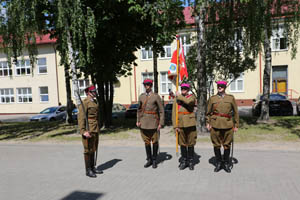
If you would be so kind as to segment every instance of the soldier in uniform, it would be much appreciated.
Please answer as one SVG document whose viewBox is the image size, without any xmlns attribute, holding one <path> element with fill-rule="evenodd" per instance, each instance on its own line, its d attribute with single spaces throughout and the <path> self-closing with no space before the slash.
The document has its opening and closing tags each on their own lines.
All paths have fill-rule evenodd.
<svg viewBox="0 0 300 200">
<path fill-rule="evenodd" d="M 86 87 L 85 92 L 87 96 L 82 102 L 83 103 L 79 106 L 78 121 L 79 128 L 82 136 L 82 141 L 84 149 L 84 157 L 86 173 L 86 176 L 95 178 L 96 174 L 100 174 L 104 173 L 100 170 L 96 169 L 96 162 L 95 153 L 98 147 L 99 132 L 98 115 L 98 106 L 96 98 L 96 90 L 95 86 L 91 86 L 87 88 Z"/>
<path fill-rule="evenodd" d="M 233 134 L 238 130 L 239 124 L 239 116 L 237 107 L 235 99 L 233 95 L 226 94 L 225 91 L 227 85 L 227 81 L 217 81 L 217 87 L 218 93 L 215 95 L 210 97 L 207 108 L 207 128 L 210 132 L 212 142 L 214 147 L 214 151 L 216 159 L 216 166 L 214 170 L 216 172 L 220 171 L 223 165 L 224 170 L 229 173 L 231 172 L 229 161 L 230 151 L 231 144 L 233 140 Z M 220 149 L 222 145 L 224 149 L 223 161 L 222 158 L 221 151 Z"/>
<path fill-rule="evenodd" d="M 164 124 L 164 110 L 162 102 L 160 96 L 157 94 L 152 92 L 153 81 L 149 79 L 145 79 L 143 83 L 145 88 L 146 92 L 140 95 L 139 100 L 139 105 L 137 113 L 137 121 L 136 125 L 140 128 L 142 138 L 145 144 L 146 156 L 147 161 L 144 167 L 147 168 L 152 165 L 153 168 L 157 168 L 157 157 L 159 145 L 159 132 L 161 128 Z M 151 148 L 151 141 L 153 145 L 153 154 Z"/>
<path fill-rule="evenodd" d="M 181 84 L 181 94 L 177 91 L 173 106 L 172 114 L 173 128 L 178 132 L 179 136 L 179 143 L 181 152 L 181 156 L 179 168 L 181 170 L 185 169 L 188 166 L 190 170 L 194 170 L 194 147 L 196 143 L 197 136 L 196 125 L 196 120 L 194 110 L 196 99 L 193 94 L 189 94 L 190 88 L 189 84 L 183 83 L 185 84 Z M 177 102 L 178 110 L 178 125 L 176 125 L 176 106 L 175 102 Z"/>
</svg>

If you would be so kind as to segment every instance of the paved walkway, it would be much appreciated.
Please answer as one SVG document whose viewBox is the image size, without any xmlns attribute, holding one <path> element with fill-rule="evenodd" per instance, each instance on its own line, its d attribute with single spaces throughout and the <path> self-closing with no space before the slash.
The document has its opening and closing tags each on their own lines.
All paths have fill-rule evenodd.
<svg viewBox="0 0 300 200">
<path fill-rule="evenodd" d="M 296 200 L 300 198 L 300 152 L 284 151 L 268 151 L 236 150 L 234 157 L 239 161 L 234 166 L 232 173 L 228 174 L 223 171 L 213 173 L 213 165 L 209 163 L 212 156 L 212 149 L 195 148 L 201 161 L 196 166 L 194 171 L 185 170 L 179 172 L 177 158 L 173 148 L 162 148 L 162 158 L 167 159 L 155 170 L 151 168 L 143 169 L 145 152 L 143 147 L 120 147 L 104 146 L 100 147 L 100 168 L 104 170 L 104 174 L 99 176 L 95 179 L 87 178 L 84 174 L 82 147 L 78 144 L 55 145 L 35 144 L 0 144 L 0 200 L 7 200 L 109 200 L 161 200 L 181 200 L 206 199 L 213 200 L 217 199 L 228 200 Z"/>
</svg>

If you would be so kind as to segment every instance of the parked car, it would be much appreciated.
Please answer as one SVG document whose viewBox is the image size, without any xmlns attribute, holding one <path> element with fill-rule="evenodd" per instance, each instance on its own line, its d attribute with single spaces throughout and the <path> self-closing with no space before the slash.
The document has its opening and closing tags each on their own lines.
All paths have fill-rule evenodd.
<svg viewBox="0 0 300 200">
<path fill-rule="evenodd" d="M 126 110 L 125 114 L 125 118 L 136 118 L 137 114 L 137 111 L 139 104 L 131 104 L 129 108 Z"/>
<path fill-rule="evenodd" d="M 271 95 L 270 93 L 269 110 L 269 115 L 272 116 L 289 116 L 293 115 L 293 108 L 292 103 L 288 100 L 286 96 L 278 93 L 272 93 Z M 262 100 L 262 96 L 260 96 L 258 100 L 254 100 L 253 99 L 254 103 L 252 107 L 252 112 L 253 116 L 260 116 L 261 110 Z"/>
<path fill-rule="evenodd" d="M 300 95 L 296 103 L 297 116 L 298 114 L 300 117 Z"/>
<path fill-rule="evenodd" d="M 75 107 L 72 111 L 72 119 L 75 121 L 79 120 L 78 119 L 77 114 L 78 116 L 78 109 L 76 108 Z"/>
<path fill-rule="evenodd" d="M 66 111 L 66 107 L 64 106 L 58 106 L 56 107 L 51 107 L 47 108 L 42 111 L 37 115 L 31 117 L 30 120 L 31 121 L 50 121 L 61 120 L 65 120 L 67 115 Z"/>
<path fill-rule="evenodd" d="M 114 103 L 112 109 L 112 118 L 115 119 L 120 119 L 125 118 L 126 107 L 121 104 L 117 103 Z"/>
<path fill-rule="evenodd" d="M 167 104 L 166 104 L 164 108 L 165 118 L 165 124 L 168 125 L 172 124 L 172 113 L 173 103 L 171 102 Z"/>
</svg>

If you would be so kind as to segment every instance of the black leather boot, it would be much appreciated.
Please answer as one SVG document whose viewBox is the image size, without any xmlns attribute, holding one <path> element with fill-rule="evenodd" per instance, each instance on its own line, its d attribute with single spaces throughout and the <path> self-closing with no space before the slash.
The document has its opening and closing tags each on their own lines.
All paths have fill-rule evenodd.
<svg viewBox="0 0 300 200">
<path fill-rule="evenodd" d="M 85 166 L 86 172 L 86 176 L 93 178 L 97 177 L 96 176 L 96 175 L 92 170 L 90 166 L 91 166 L 90 154 L 86 153 L 84 154 Z"/>
<path fill-rule="evenodd" d="M 153 151 L 152 162 L 153 160 L 152 164 L 152 168 L 155 168 L 153 169 L 157 168 L 157 158 L 158 150 L 159 146 L 158 143 L 154 143 L 156 144 L 153 144 Z"/>
<path fill-rule="evenodd" d="M 194 170 L 194 147 L 192 146 L 190 147 L 188 147 L 188 156 L 189 164 L 188 162 L 189 168 L 190 170 Z"/>
<path fill-rule="evenodd" d="M 95 159 L 95 153 L 92 153 L 91 156 L 90 160 L 91 158 L 91 170 L 96 174 L 103 174 L 103 171 L 102 170 L 98 170 L 95 166 L 96 166 Z"/>
<path fill-rule="evenodd" d="M 146 159 L 147 161 L 145 165 L 144 164 L 144 168 L 147 168 L 151 166 L 152 164 L 151 145 L 145 145 L 146 154 L 147 158 Z"/>
<path fill-rule="evenodd" d="M 216 165 L 214 171 L 215 172 L 219 172 L 221 170 L 222 166 L 222 159 L 220 148 L 218 148 L 214 147 L 214 151 L 216 159 Z"/>
<path fill-rule="evenodd" d="M 224 169 L 227 173 L 231 173 L 230 164 L 229 159 L 230 153 L 230 149 L 225 149 L 224 152 Z"/>
<path fill-rule="evenodd" d="M 187 155 L 187 147 L 185 146 L 180 146 L 181 150 L 182 159 L 180 164 L 179 167 L 180 170 L 184 170 L 187 166 L 188 168 Z"/>
</svg>

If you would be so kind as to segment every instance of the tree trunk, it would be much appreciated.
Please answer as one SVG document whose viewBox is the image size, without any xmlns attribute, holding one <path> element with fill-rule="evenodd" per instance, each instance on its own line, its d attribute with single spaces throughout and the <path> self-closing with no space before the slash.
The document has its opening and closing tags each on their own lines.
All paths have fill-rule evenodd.
<svg viewBox="0 0 300 200">
<path fill-rule="evenodd" d="M 67 102 L 67 115 L 66 122 L 70 124 L 71 123 L 73 123 L 72 112 L 72 111 L 74 107 L 73 104 L 74 106 L 72 99 L 72 95 L 70 81 L 71 80 L 69 72 L 69 68 L 67 67 L 65 67 L 65 80 L 66 86 Z"/>
<path fill-rule="evenodd" d="M 200 134 L 202 134 L 207 133 L 206 124 L 206 107 L 207 101 L 206 72 L 206 68 L 203 55 L 204 53 L 204 22 L 202 16 L 205 16 L 204 11 L 205 13 L 205 7 L 202 5 L 200 12 L 196 19 L 197 20 L 196 25 L 197 23 L 197 38 L 198 42 L 197 51 L 197 87 L 198 85 L 197 92 L 197 129 Z"/>
<path fill-rule="evenodd" d="M 259 119 L 259 120 L 264 121 L 268 121 L 269 119 L 269 105 L 270 87 L 270 76 L 272 63 L 272 59 L 270 43 L 270 39 L 267 28 L 265 28 L 265 34 L 264 47 L 265 61 L 265 65 L 263 77 L 263 96 L 262 100 L 261 113 Z"/>
<path fill-rule="evenodd" d="M 154 92 L 157 93 L 158 93 L 158 78 L 157 63 L 157 51 L 155 45 L 153 45 L 153 66 L 154 82 Z"/>
<path fill-rule="evenodd" d="M 75 98 L 77 106 L 78 105 L 82 104 L 81 103 L 80 101 L 79 88 L 77 76 L 77 71 L 75 63 L 75 60 L 73 56 L 73 50 L 71 42 L 71 35 L 69 31 L 68 34 L 68 46 L 70 65 L 72 81 L 72 84 Z M 68 76 L 68 83 L 66 84 L 67 90 L 67 113 L 68 113 L 66 122 L 67 121 L 69 123 L 73 121 L 72 116 L 72 111 L 74 107 L 74 106 L 72 99 L 72 95 L 71 88 L 69 82 L 70 78 L 69 73 L 69 71 L 65 70 L 65 71 Z"/>
<path fill-rule="evenodd" d="M 97 96 L 99 112 L 99 124 L 101 128 L 105 123 L 105 107 L 104 90 L 104 82 L 103 82 L 101 77 L 98 76 L 96 80 L 97 87 L 98 91 L 98 96 Z"/>
</svg>

